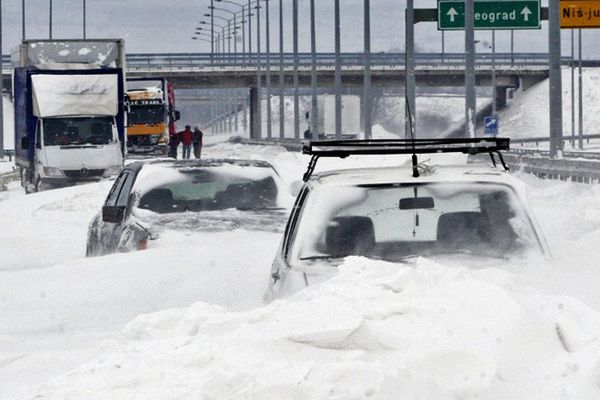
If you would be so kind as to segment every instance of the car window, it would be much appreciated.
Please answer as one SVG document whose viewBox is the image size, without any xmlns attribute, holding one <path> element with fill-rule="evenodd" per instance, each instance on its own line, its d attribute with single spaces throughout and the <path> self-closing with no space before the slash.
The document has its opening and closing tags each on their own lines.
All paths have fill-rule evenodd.
<svg viewBox="0 0 600 400">
<path fill-rule="evenodd" d="M 320 256 L 341 257 L 356 255 L 393 260 L 409 256 L 454 253 L 469 253 L 488 256 L 506 256 L 530 249 L 537 243 L 532 225 L 511 189 L 500 185 L 484 184 L 455 184 L 429 184 L 393 186 L 350 187 L 316 191 L 315 196 L 306 203 L 293 244 L 292 257 L 299 259 L 313 258 Z"/>
<path fill-rule="evenodd" d="M 166 213 L 190 211 L 210 211 L 234 208 L 241 209 L 259 209 L 276 207 L 278 192 L 276 183 L 272 176 L 265 176 L 264 171 L 257 175 L 244 176 L 239 173 L 222 173 L 218 171 L 197 170 L 177 173 L 166 178 L 162 175 L 163 182 L 159 185 L 149 187 L 144 190 L 136 207 L 160 213 Z M 147 179 L 152 176 L 148 174 Z"/>
<path fill-rule="evenodd" d="M 106 199 L 105 206 L 116 206 L 118 198 L 124 183 L 128 175 L 128 171 L 123 171 L 116 179 Z"/>
<path fill-rule="evenodd" d="M 129 171 L 125 171 L 125 175 L 123 184 L 119 192 L 116 204 L 118 206 L 128 206 L 129 198 L 134 181 L 135 176 L 133 172 Z"/>
</svg>

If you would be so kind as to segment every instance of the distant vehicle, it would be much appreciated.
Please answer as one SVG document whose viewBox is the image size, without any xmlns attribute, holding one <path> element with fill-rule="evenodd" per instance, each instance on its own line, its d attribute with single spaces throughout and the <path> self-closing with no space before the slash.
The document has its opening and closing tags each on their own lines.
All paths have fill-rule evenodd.
<svg viewBox="0 0 600 400">
<path fill-rule="evenodd" d="M 123 98 L 124 82 L 124 52 L 122 40 L 27 40 L 13 51 L 13 95 L 15 111 L 15 161 L 21 172 L 21 183 L 27 193 L 117 175 L 123 166 L 125 146 L 125 124 Z"/>
<path fill-rule="evenodd" d="M 129 78 L 127 82 L 127 89 L 125 102 L 127 111 L 127 141 L 128 151 L 132 153 L 149 153 L 167 155 L 169 135 L 176 133 L 175 121 L 180 120 L 180 112 L 175 110 L 175 91 L 172 83 L 163 78 L 154 79 L 138 78 Z"/>
<path fill-rule="evenodd" d="M 100 213 L 89 224 L 86 256 L 96 256 L 118 251 L 130 251 L 144 249 L 152 244 L 148 242 L 157 238 L 163 229 L 182 230 L 226 230 L 241 227 L 253 230 L 280 230 L 285 222 L 285 214 L 280 206 L 280 178 L 271 164 L 263 161 L 235 160 L 224 159 L 220 160 L 158 160 L 134 163 L 126 166 L 115 182 Z"/>
<path fill-rule="evenodd" d="M 443 152 L 488 153 L 492 154 L 508 148 L 508 139 L 434 140 L 418 140 L 413 151 L 411 141 L 393 140 L 315 142 L 305 145 L 304 152 L 314 156 L 289 219 L 271 271 L 270 295 L 277 297 L 287 295 L 334 274 L 335 268 L 346 256 L 358 256 L 381 260 L 405 262 L 416 257 L 466 258 L 478 265 L 488 261 L 497 262 L 512 257 L 519 257 L 529 252 L 546 253 L 547 248 L 524 200 L 522 184 L 504 170 L 476 164 L 450 165 L 437 165 L 417 164 L 417 154 Z M 410 154 L 414 151 L 412 164 L 390 168 L 372 168 L 332 171 L 311 175 L 318 157 L 345 157 L 358 154 Z"/>
</svg>

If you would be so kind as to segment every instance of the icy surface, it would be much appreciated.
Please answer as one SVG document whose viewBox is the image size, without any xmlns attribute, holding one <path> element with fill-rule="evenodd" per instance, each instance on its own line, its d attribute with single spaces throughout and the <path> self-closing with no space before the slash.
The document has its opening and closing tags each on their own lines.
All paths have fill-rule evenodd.
<svg viewBox="0 0 600 400">
<path fill-rule="evenodd" d="M 596 244 L 600 236 L 600 188 L 570 183 L 541 181 L 521 174 L 555 259 L 474 270 L 462 267 L 459 261 L 419 259 L 415 265 L 395 264 L 349 257 L 332 280 L 316 285 L 289 298 L 261 306 L 271 262 L 281 234 L 244 231 L 182 233 L 166 232 L 145 251 L 85 259 L 85 237 L 89 220 L 98 211 L 111 184 L 106 182 L 24 196 L 17 184 L 0 196 L 0 220 L 3 226 L 0 234 L 0 399 L 44 398 L 129 399 L 324 399 L 398 398 L 409 399 L 600 399 L 600 294 L 598 290 L 600 253 Z M 288 183 L 301 178 L 307 158 L 272 146 L 219 145 L 206 146 L 203 153 L 207 156 L 269 159 Z M 354 162 L 323 160 L 318 169 L 360 164 L 383 165 L 399 161 L 379 158 Z"/>
</svg>

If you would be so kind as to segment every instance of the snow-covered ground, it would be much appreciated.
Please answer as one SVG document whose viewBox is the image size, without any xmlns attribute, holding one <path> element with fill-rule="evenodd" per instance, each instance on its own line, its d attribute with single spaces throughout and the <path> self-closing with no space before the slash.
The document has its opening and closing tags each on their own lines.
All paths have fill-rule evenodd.
<svg viewBox="0 0 600 400">
<path fill-rule="evenodd" d="M 500 135 L 518 139 L 533 137 L 549 137 L 549 80 L 547 79 L 524 91 L 515 92 L 515 99 L 509 103 L 509 107 L 499 112 L 500 122 Z M 600 103 L 600 68 L 583 68 L 583 122 L 584 134 L 600 134 L 600 111 L 598 107 Z M 563 115 L 563 135 L 567 138 L 571 137 L 572 131 L 572 101 L 571 70 L 565 67 L 562 71 Z M 578 133 L 578 74 L 575 70 L 575 97 L 574 108 L 576 137 Z M 547 143 L 540 145 L 547 148 Z"/>
<path fill-rule="evenodd" d="M 214 233 L 168 233 L 146 251 L 84 259 L 87 223 L 99 209 L 110 185 L 110 181 L 24 196 L 16 183 L 8 192 L 0 193 L 0 362 L 0 398 L 173 399 L 201 398 L 210 399 L 324 399 L 372 398 L 441 399 L 596 399 L 600 397 L 600 294 L 596 288 L 600 278 L 600 252 L 595 244 L 600 238 L 600 187 L 540 180 L 524 174 L 532 204 L 553 251 L 555 259 L 474 271 L 455 264 L 421 259 L 412 267 L 349 257 L 336 278 L 284 300 L 262 306 L 270 264 L 282 234 L 238 230 Z M 212 157 L 245 157 L 271 160 L 288 184 L 302 176 L 308 159 L 273 146 L 248 146 L 227 143 L 207 146 L 203 154 Z M 317 170 L 351 165 L 351 161 L 323 160 Z M 357 161 L 365 165 L 398 162 L 379 159 Z"/>
</svg>

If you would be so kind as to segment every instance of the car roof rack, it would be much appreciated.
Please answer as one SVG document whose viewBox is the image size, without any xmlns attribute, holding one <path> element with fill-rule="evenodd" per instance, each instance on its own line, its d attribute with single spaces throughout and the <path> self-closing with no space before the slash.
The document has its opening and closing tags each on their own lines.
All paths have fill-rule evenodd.
<svg viewBox="0 0 600 400">
<path fill-rule="evenodd" d="M 418 178 L 417 163 L 417 154 L 452 153 L 460 153 L 472 155 L 483 153 L 488 153 L 495 168 L 496 164 L 494 154 L 497 154 L 505 171 L 510 171 L 504 160 L 500 151 L 509 150 L 510 138 L 471 138 L 459 139 L 455 138 L 445 139 L 393 139 L 359 140 L 312 141 L 303 143 L 302 153 L 312 156 L 307 170 L 303 178 L 305 182 L 310 178 L 320 157 L 332 157 L 345 158 L 352 155 L 378 155 L 413 154 L 413 176 Z"/>
</svg>

